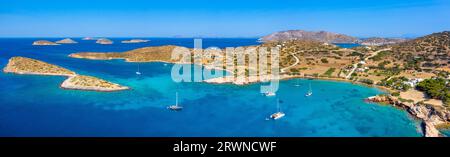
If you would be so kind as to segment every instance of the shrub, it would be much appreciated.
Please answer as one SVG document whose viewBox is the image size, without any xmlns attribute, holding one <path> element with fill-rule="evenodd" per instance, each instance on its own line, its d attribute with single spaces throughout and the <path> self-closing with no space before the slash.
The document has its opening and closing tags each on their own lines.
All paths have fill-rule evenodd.
<svg viewBox="0 0 450 157">
<path fill-rule="evenodd" d="M 326 76 L 330 76 L 335 72 L 336 68 L 330 68 L 323 74 Z"/>
<path fill-rule="evenodd" d="M 356 51 L 354 51 L 348 56 L 357 56 L 362 57 L 365 55 L 361 53 Z"/>
<path fill-rule="evenodd" d="M 393 96 L 400 96 L 400 93 L 398 92 L 394 92 L 390 94 Z"/>
<path fill-rule="evenodd" d="M 313 76 L 314 77 L 318 77 L 320 75 L 318 73 L 314 73 Z"/>
<path fill-rule="evenodd" d="M 371 85 L 374 84 L 374 81 L 370 79 L 360 79 L 359 82 Z"/>
<path fill-rule="evenodd" d="M 380 63 L 379 62 L 378 67 L 380 69 L 385 69 L 385 65 L 390 64 L 390 61 L 384 61 Z"/>
<path fill-rule="evenodd" d="M 450 103 L 450 86 L 448 86 L 448 80 L 441 78 L 433 78 L 431 79 L 427 79 L 417 84 L 416 88 L 419 90 L 424 92 L 431 97 L 437 99 L 443 100 L 444 104 L 445 103 L 448 107 Z"/>
<path fill-rule="evenodd" d="M 357 68 L 362 68 L 363 64 L 359 63 L 357 64 Z"/>
<path fill-rule="evenodd" d="M 384 79 L 379 82 L 378 85 L 384 86 L 399 90 L 406 91 L 410 89 L 412 87 L 407 84 L 403 83 L 406 81 L 408 81 L 408 79 L 404 77 L 394 77 L 389 80 L 387 80 L 387 78 Z"/>
<path fill-rule="evenodd" d="M 380 52 L 376 55 L 370 58 L 371 60 L 375 61 L 379 61 L 383 59 L 387 56 L 393 53 L 390 51 L 383 51 L 381 52 Z"/>
</svg>

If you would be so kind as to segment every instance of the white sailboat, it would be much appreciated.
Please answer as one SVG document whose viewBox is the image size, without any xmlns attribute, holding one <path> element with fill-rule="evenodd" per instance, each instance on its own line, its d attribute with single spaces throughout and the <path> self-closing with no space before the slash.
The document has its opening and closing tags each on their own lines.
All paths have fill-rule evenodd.
<svg viewBox="0 0 450 157">
<path fill-rule="evenodd" d="M 276 93 L 274 92 L 267 92 L 266 91 L 265 96 L 270 97 L 276 96 Z"/>
<path fill-rule="evenodd" d="M 136 71 L 136 75 L 141 75 L 142 74 L 139 69 L 139 63 L 138 65 L 138 70 Z"/>
<path fill-rule="evenodd" d="M 297 79 L 297 83 L 293 86 L 299 87 L 300 86 L 299 81 L 299 79 Z"/>
<path fill-rule="evenodd" d="M 312 94 L 311 85 L 310 83 L 309 85 L 309 89 L 306 95 L 305 96 L 307 97 L 312 96 L 313 92 Z"/>
<path fill-rule="evenodd" d="M 183 109 L 183 107 L 178 105 L 178 92 L 176 92 L 176 103 L 177 104 L 166 107 L 171 110 L 178 111 Z"/>
<path fill-rule="evenodd" d="M 136 75 L 141 75 L 142 73 L 140 71 L 140 67 L 138 62 L 137 64 L 137 68 Z M 137 62 L 137 57 L 136 60 Z"/>
<path fill-rule="evenodd" d="M 278 111 L 270 116 L 271 119 L 276 120 L 277 120 L 285 116 L 285 113 L 281 112 L 280 105 L 279 104 L 279 100 L 277 100 L 277 109 Z"/>
</svg>

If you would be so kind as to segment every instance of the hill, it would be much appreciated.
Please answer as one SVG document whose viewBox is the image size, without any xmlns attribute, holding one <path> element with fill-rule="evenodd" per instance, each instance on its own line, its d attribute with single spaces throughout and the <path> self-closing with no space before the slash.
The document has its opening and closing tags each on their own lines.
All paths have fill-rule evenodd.
<svg viewBox="0 0 450 157">
<path fill-rule="evenodd" d="M 397 44 L 392 46 L 393 53 L 396 59 L 404 61 L 409 69 L 414 68 L 434 68 L 447 67 L 450 61 L 450 31 L 446 31 L 442 32 L 436 33 L 422 37 L 417 38 L 406 42 Z"/>
<path fill-rule="evenodd" d="M 341 34 L 323 31 L 315 32 L 306 31 L 302 30 L 288 30 L 290 31 L 286 31 L 276 32 L 271 34 L 260 38 L 260 41 L 266 42 L 271 41 L 278 41 L 297 40 L 310 40 L 329 43 L 355 43 L 359 40 L 357 38 Z"/>
</svg>

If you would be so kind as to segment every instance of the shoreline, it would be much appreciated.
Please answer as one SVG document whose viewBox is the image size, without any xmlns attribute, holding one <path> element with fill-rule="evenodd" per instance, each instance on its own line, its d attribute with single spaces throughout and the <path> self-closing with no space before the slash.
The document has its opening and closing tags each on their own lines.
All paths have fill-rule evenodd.
<svg viewBox="0 0 450 157">
<path fill-rule="evenodd" d="M 279 75 L 281 76 L 279 80 L 286 80 L 300 78 L 307 79 L 324 80 L 333 81 L 346 82 L 354 84 L 362 85 L 367 87 L 376 88 L 382 91 L 387 93 L 391 93 L 395 91 L 386 87 L 375 85 L 370 85 L 359 82 L 354 81 L 343 78 L 320 77 L 305 76 L 295 75 Z M 94 58 L 84 58 L 74 57 L 70 55 L 68 57 L 80 59 L 97 60 L 123 60 L 124 62 L 133 63 L 156 63 L 177 64 L 188 64 L 201 66 L 206 69 L 211 70 L 219 70 L 227 72 L 231 74 L 234 74 L 234 72 L 221 68 L 217 67 L 213 67 L 202 64 L 201 65 L 197 64 L 189 63 L 182 63 L 167 61 L 158 60 L 144 61 L 130 61 L 129 59 L 125 58 L 110 58 L 106 59 Z M 261 83 L 261 81 L 248 82 L 241 84 L 236 84 L 232 81 L 233 82 L 207 82 L 207 80 L 212 80 L 210 79 L 209 79 L 201 81 L 211 84 L 225 84 L 244 85 L 248 85 L 256 83 Z M 223 76 L 223 78 L 227 77 L 228 76 Z M 218 79 L 216 78 L 211 78 L 214 79 Z"/>
<path fill-rule="evenodd" d="M 122 86 L 122 88 L 112 89 L 104 89 L 96 87 L 88 88 L 90 87 L 79 87 L 75 85 L 71 85 L 66 82 L 71 80 L 70 79 L 82 75 L 77 74 L 73 75 L 53 74 L 49 73 L 43 73 L 25 72 L 18 72 L 4 71 L 4 73 L 15 75 L 25 75 L 44 76 L 49 76 L 51 77 L 56 76 L 63 77 L 64 79 L 64 81 L 58 86 L 61 88 L 67 90 L 76 90 L 87 91 L 106 92 L 113 92 L 117 91 L 130 90 L 131 88 L 126 86 Z"/>
<path fill-rule="evenodd" d="M 65 79 L 60 85 L 61 88 L 66 89 L 72 89 L 94 91 L 102 91 L 109 92 L 125 90 L 130 89 L 129 87 L 120 85 L 115 83 L 104 80 L 96 77 L 80 75 L 75 72 L 56 65 L 44 62 L 39 60 L 23 57 L 11 57 L 8 61 L 7 65 L 3 68 L 3 72 L 7 74 L 20 75 L 50 76 L 54 76 L 65 77 Z"/>
<path fill-rule="evenodd" d="M 30 75 L 45 76 L 55 76 L 68 77 L 77 76 L 78 74 L 71 75 L 61 74 L 44 73 L 28 72 L 19 72 L 5 71 L 5 70 L 2 72 L 11 74 L 16 75 Z"/>
<path fill-rule="evenodd" d="M 83 87 L 71 84 L 71 80 L 80 75 L 74 75 L 76 76 L 71 76 L 69 77 L 60 84 L 60 88 L 64 89 L 73 90 L 89 91 L 104 92 L 113 92 L 118 91 L 129 90 L 132 88 L 125 86 L 121 86 L 117 84 L 113 83 L 114 84 L 120 86 L 119 88 L 111 89 L 102 88 L 98 87 Z"/>
<path fill-rule="evenodd" d="M 420 126 L 416 126 L 422 130 L 423 137 L 445 137 L 445 136 L 438 127 L 439 125 L 449 123 L 449 121 L 444 118 L 438 117 L 444 114 L 444 116 L 450 114 L 444 108 L 444 111 L 438 109 L 433 106 L 427 105 L 428 104 L 423 105 L 411 103 L 410 105 L 405 105 L 406 102 L 401 102 L 400 100 L 396 100 L 393 102 L 389 102 L 385 105 L 390 105 L 400 110 L 406 111 L 410 117 L 421 122 Z M 302 76 L 296 75 L 294 76 L 286 76 L 279 79 L 279 80 L 302 79 L 308 79 L 330 81 L 341 82 L 345 82 L 357 85 L 359 85 L 371 88 L 375 88 L 385 93 L 370 97 L 365 99 L 367 103 L 368 102 L 377 103 L 375 104 L 379 105 L 383 104 L 383 102 L 372 101 L 372 99 L 375 99 L 381 96 L 392 97 L 384 94 L 389 94 L 393 92 L 393 90 L 383 86 L 374 85 L 370 85 L 341 78 L 312 77 L 308 76 Z M 257 83 L 261 83 L 261 81 L 247 83 L 245 84 L 236 84 L 234 80 L 229 82 L 206 82 L 212 84 L 231 84 L 239 86 L 243 86 L 252 84 Z M 439 111 L 441 113 L 435 113 Z"/>
<path fill-rule="evenodd" d="M 394 91 L 393 90 L 383 86 L 374 85 L 370 85 L 359 82 L 354 82 L 356 81 L 348 80 L 343 78 L 339 78 L 319 77 L 304 76 L 296 75 L 280 75 L 279 81 L 280 80 L 281 81 L 293 79 L 307 79 L 320 80 L 329 81 L 344 82 L 353 84 L 360 85 L 371 88 L 375 88 L 382 91 L 386 93 L 391 93 Z M 223 82 L 211 81 L 212 79 L 202 81 L 211 84 L 232 84 L 240 86 L 245 85 L 249 85 L 253 84 L 262 83 L 262 81 L 248 82 L 241 84 L 237 84 L 232 81 L 228 82 Z M 221 78 L 224 78 L 228 76 L 225 76 Z M 212 78 L 215 79 L 219 79 L 217 78 Z M 232 78 L 235 79 L 235 77 Z"/>
<path fill-rule="evenodd" d="M 301 76 L 293 76 L 295 77 L 290 77 L 285 79 L 292 79 L 299 78 L 308 79 L 321 80 L 330 81 L 345 82 L 360 85 L 367 87 L 374 88 L 376 88 L 384 92 L 388 93 L 392 93 L 393 91 L 393 90 L 386 87 L 373 84 L 374 85 L 370 85 L 363 83 L 346 79 L 342 78 L 337 78 L 323 77 L 319 77 Z"/>
<path fill-rule="evenodd" d="M 349 80 L 344 78 L 320 77 L 305 76 L 297 75 L 280 75 L 279 81 L 280 80 L 286 80 L 298 78 L 308 79 L 323 80 L 333 81 L 346 82 L 372 88 L 376 88 L 386 93 L 392 93 L 396 91 L 383 86 L 374 85 L 376 84 L 370 85 L 355 81 Z M 203 64 L 199 65 L 200 64 L 188 63 L 178 63 L 178 61 L 166 61 L 160 60 L 138 61 L 131 61 L 127 58 L 93 58 L 89 57 L 85 58 L 81 57 L 76 57 L 76 55 L 71 54 L 67 55 L 72 58 L 82 59 L 95 60 L 115 60 L 115 59 L 130 63 L 158 63 L 179 64 L 189 64 L 201 66 L 206 69 L 211 70 L 219 70 L 227 72 L 225 73 L 229 73 L 233 76 L 234 72 L 218 67 L 214 67 Z M 201 81 L 204 82 L 211 84 L 232 84 L 241 86 L 244 85 L 248 85 L 256 83 L 260 83 L 263 81 L 247 81 L 240 83 L 236 84 L 235 81 L 210 81 L 213 79 L 219 79 L 217 78 L 213 78 L 205 80 Z M 225 78 L 229 76 L 225 75 L 221 78 Z M 234 76 L 233 79 L 237 79 Z"/>
<path fill-rule="evenodd" d="M 397 98 L 391 96 L 381 95 L 373 96 L 365 99 L 366 101 L 378 104 L 382 103 L 383 104 L 387 104 L 400 109 L 405 110 L 411 116 L 416 119 L 421 121 L 421 127 L 424 137 L 443 137 L 444 135 L 437 127 L 443 124 L 448 124 L 450 121 L 450 113 L 445 109 L 436 108 L 435 106 L 427 104 L 414 103 L 408 102 L 403 102 Z"/>
<path fill-rule="evenodd" d="M 130 63 L 157 63 L 176 64 L 187 64 L 201 66 L 206 69 L 211 70 L 219 70 L 227 72 L 233 74 L 234 72 L 218 67 L 209 66 L 204 64 L 198 64 L 185 62 L 173 61 L 154 60 L 142 61 L 134 61 L 130 60 L 127 58 L 115 58 L 111 57 L 107 58 L 96 58 L 88 57 L 84 58 L 82 57 L 78 57 L 75 55 L 71 54 L 67 55 L 72 58 L 78 59 L 95 60 L 99 61 L 104 60 L 122 60 L 123 62 Z"/>
<path fill-rule="evenodd" d="M 395 100 L 394 102 L 386 103 L 400 110 L 406 111 L 410 117 L 421 122 L 420 126 L 418 126 L 422 131 L 424 137 L 440 137 L 444 135 L 436 127 L 443 123 L 449 123 L 441 117 L 441 121 L 426 116 L 437 116 L 435 112 L 440 111 L 431 106 L 432 109 L 427 109 L 428 105 L 422 105 L 413 103 L 405 105 L 406 102 L 402 102 L 399 100 Z M 372 96 L 366 99 L 367 100 L 381 96 L 391 97 L 390 94 L 396 91 L 387 87 L 381 86 L 375 84 L 371 85 L 343 78 L 333 77 L 321 77 L 307 76 L 303 75 L 280 75 L 277 79 L 281 81 L 285 80 L 296 79 L 308 79 L 328 81 L 344 82 L 362 86 L 370 88 L 374 88 L 381 91 L 383 94 Z M 234 72 L 230 72 L 231 75 L 225 75 L 222 77 L 213 78 L 204 80 L 201 82 L 212 84 L 230 84 L 238 86 L 243 86 L 260 83 L 271 80 L 269 75 L 263 76 L 247 76 L 242 79 L 238 79 L 239 77 L 233 76 Z M 187 63 L 182 63 L 170 62 L 154 60 L 155 61 L 145 61 L 143 62 L 157 63 L 184 64 L 188 64 L 197 65 L 199 64 Z M 202 64 L 198 66 L 202 66 L 206 69 L 212 69 L 224 71 L 229 72 L 229 71 L 223 69 Z M 379 104 L 381 102 L 368 101 Z M 440 112 L 446 113 L 448 111 L 445 110 Z M 127 62 L 133 62 L 132 60 Z M 262 79 L 265 77 L 267 79 Z"/>
</svg>

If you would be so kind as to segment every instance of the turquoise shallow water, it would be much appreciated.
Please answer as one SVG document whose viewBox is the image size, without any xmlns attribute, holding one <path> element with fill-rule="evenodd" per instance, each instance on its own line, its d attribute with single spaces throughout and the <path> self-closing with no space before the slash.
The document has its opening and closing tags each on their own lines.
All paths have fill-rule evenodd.
<svg viewBox="0 0 450 157">
<path fill-rule="evenodd" d="M 245 86 L 207 84 L 203 83 L 174 83 L 170 76 L 171 64 L 166 66 L 162 63 L 139 63 L 143 76 L 134 75 L 138 63 L 126 63 L 119 60 L 109 61 L 98 61 L 74 59 L 66 57 L 69 53 L 80 51 L 121 51 L 149 45 L 125 45 L 121 44 L 106 46 L 83 41 L 77 45 L 64 45 L 56 47 L 34 47 L 29 45 L 32 39 L 18 39 L 12 40 L 0 39 L 0 64 L 3 68 L 9 57 L 17 55 L 30 57 L 57 64 L 83 74 L 91 75 L 131 87 L 132 90 L 111 93 L 70 90 L 61 90 L 58 85 L 65 79 L 61 77 L 16 75 L 0 73 L 0 136 L 164 136 L 214 136 L 239 136 L 276 137 L 280 136 L 309 137 L 348 136 L 352 137 L 401 136 L 422 136 L 417 127 L 418 123 L 408 116 L 407 112 L 391 107 L 365 103 L 364 98 L 381 93 L 379 90 L 349 83 L 341 82 L 299 79 L 300 87 L 296 87 L 297 80 L 282 81 L 277 97 L 269 98 L 259 94 L 260 84 Z M 216 46 L 220 47 L 248 45 L 255 44 L 256 39 L 205 39 L 204 46 Z M 191 39 L 151 39 L 154 45 L 172 44 L 186 46 L 190 45 Z M 286 114 L 285 118 L 275 121 L 265 120 L 269 115 L 276 111 L 276 98 L 282 100 L 281 107 Z M 170 112 L 165 106 L 174 104 L 175 91 L 179 92 L 180 102 L 185 108 L 180 112 Z M 313 97 L 304 97 L 310 82 L 314 93 Z"/>
<path fill-rule="evenodd" d="M 450 137 L 450 130 L 448 129 L 444 130 L 441 130 L 441 133 L 445 135 L 446 137 Z"/>
</svg>

